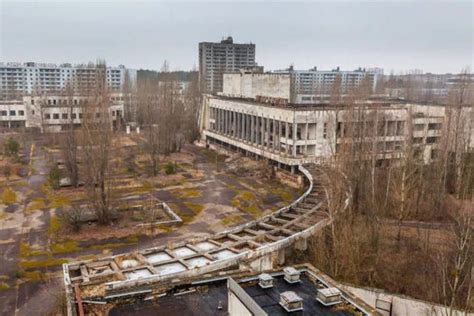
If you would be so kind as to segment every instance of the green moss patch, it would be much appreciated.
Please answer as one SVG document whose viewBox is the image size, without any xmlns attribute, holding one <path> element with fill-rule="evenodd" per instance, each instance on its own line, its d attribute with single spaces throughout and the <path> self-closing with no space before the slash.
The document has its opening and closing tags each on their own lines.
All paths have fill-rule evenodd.
<svg viewBox="0 0 474 316">
<path fill-rule="evenodd" d="M 47 258 L 49 259 L 37 260 L 21 261 L 19 264 L 20 267 L 24 269 L 30 269 L 47 267 L 61 265 L 68 262 L 68 260 L 61 258 Z"/>
<path fill-rule="evenodd" d="M 4 282 L 0 282 L 0 290 L 4 290 L 9 289 L 10 286 L 6 283 Z"/>
<path fill-rule="evenodd" d="M 231 201 L 231 205 L 249 214 L 254 218 L 256 218 L 260 215 L 261 211 L 258 205 L 258 201 L 256 196 L 253 192 L 245 191 L 239 191 L 238 195 L 234 197 Z"/>
<path fill-rule="evenodd" d="M 13 204 L 17 202 L 17 195 L 10 187 L 6 187 L 3 192 L 2 195 L 2 203 L 8 205 Z"/>
<path fill-rule="evenodd" d="M 169 192 L 179 199 L 194 198 L 198 197 L 200 196 L 200 192 L 198 190 L 191 188 L 184 188 L 180 189 L 176 189 Z"/>
<path fill-rule="evenodd" d="M 27 213 L 30 213 L 36 210 L 45 209 L 46 207 L 46 203 L 45 205 L 44 199 L 40 198 L 34 198 L 31 202 L 30 201 L 25 209 L 26 214 Z"/>
<path fill-rule="evenodd" d="M 56 216 L 51 216 L 50 221 L 47 232 L 48 232 L 48 236 L 51 238 L 55 237 L 59 231 L 61 227 L 60 219 Z"/>
<path fill-rule="evenodd" d="M 81 250 L 81 249 L 78 245 L 77 241 L 70 240 L 58 243 L 54 243 L 49 246 L 51 253 L 55 254 L 75 252 Z"/>
<path fill-rule="evenodd" d="M 33 247 L 23 241 L 20 241 L 19 246 L 19 251 L 20 257 L 40 256 L 49 254 L 46 251 L 42 250 L 37 247 Z"/>
<path fill-rule="evenodd" d="M 242 220 L 242 217 L 240 215 L 236 214 L 228 214 L 230 215 L 226 215 L 221 221 L 222 224 L 226 226 L 230 226 L 234 225 L 238 223 Z"/>
</svg>

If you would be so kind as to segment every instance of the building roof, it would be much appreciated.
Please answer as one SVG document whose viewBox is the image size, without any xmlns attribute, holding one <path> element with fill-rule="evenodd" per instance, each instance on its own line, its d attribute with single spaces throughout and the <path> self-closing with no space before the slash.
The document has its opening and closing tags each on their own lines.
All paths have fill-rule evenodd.
<svg viewBox="0 0 474 316">
<path fill-rule="evenodd" d="M 207 315 L 228 315 L 228 280 L 225 276 L 220 278 L 195 280 L 189 284 L 183 285 L 177 285 L 161 295 L 148 300 L 130 300 L 121 305 L 114 305 L 109 312 L 110 316 L 127 315 L 164 315 L 168 316 Z M 304 309 L 297 315 L 342 315 L 362 315 L 373 312 L 368 308 L 363 311 L 353 303 L 347 300 L 331 307 L 326 307 L 316 300 L 317 291 L 328 286 L 314 275 L 317 271 L 302 269 L 301 282 L 294 284 L 286 283 L 282 270 L 276 270 L 267 272 L 274 277 L 274 287 L 263 289 L 258 284 L 258 274 L 246 274 L 234 275 L 237 284 L 250 298 L 256 304 L 268 315 L 288 315 L 287 311 L 279 304 L 280 295 L 285 295 L 290 303 L 301 299 Z M 230 279 L 234 274 L 229 274 Z"/>
</svg>

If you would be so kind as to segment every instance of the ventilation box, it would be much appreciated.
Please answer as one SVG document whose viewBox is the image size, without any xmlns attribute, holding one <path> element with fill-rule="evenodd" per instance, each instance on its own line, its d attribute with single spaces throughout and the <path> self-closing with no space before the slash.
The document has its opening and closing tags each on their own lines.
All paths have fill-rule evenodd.
<svg viewBox="0 0 474 316">
<path fill-rule="evenodd" d="M 284 278 L 286 282 L 291 283 L 291 284 L 300 282 L 300 272 L 294 268 L 292 267 L 287 267 L 283 269 L 284 274 Z"/>
<path fill-rule="evenodd" d="M 325 306 L 330 306 L 335 305 L 342 302 L 341 294 L 340 290 L 334 287 L 330 287 L 330 288 L 319 289 L 317 295 L 316 299 L 322 304 Z"/>
<path fill-rule="evenodd" d="M 258 283 L 261 288 L 269 288 L 273 287 L 273 277 L 270 275 L 266 273 L 263 273 L 259 275 L 259 283 Z"/>
<path fill-rule="evenodd" d="M 287 292 L 282 292 L 280 295 L 280 299 L 279 304 L 288 312 L 292 312 L 299 311 L 303 310 L 303 299 L 294 292 L 292 291 L 285 291 Z"/>
</svg>

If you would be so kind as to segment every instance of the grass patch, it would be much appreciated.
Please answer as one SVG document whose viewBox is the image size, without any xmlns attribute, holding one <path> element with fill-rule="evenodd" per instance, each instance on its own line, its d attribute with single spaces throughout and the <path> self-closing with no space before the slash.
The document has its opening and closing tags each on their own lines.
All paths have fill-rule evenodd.
<svg viewBox="0 0 474 316">
<path fill-rule="evenodd" d="M 52 254 L 66 253 L 75 252 L 81 250 L 81 249 L 78 245 L 78 241 L 69 240 L 64 242 L 58 243 L 54 243 L 49 246 L 50 250 Z"/>
<path fill-rule="evenodd" d="M 49 258 L 47 259 L 39 260 L 21 261 L 19 264 L 20 268 L 27 269 L 40 268 L 54 266 L 61 265 L 68 262 L 68 260 L 61 258 Z"/>
<path fill-rule="evenodd" d="M 0 290 L 5 290 L 9 288 L 10 287 L 7 283 L 3 282 L 0 282 Z"/>
<path fill-rule="evenodd" d="M 48 253 L 46 251 L 36 248 L 30 246 L 30 245 L 23 241 L 20 241 L 19 247 L 19 251 L 20 257 L 25 257 L 36 256 L 47 255 Z"/>
<path fill-rule="evenodd" d="M 237 196 L 236 196 L 230 201 L 231 205 L 251 215 L 254 219 L 258 217 L 260 215 L 261 211 L 257 203 L 257 199 L 255 194 L 253 192 L 247 191 L 240 191 Z"/>
<path fill-rule="evenodd" d="M 21 270 L 16 272 L 16 276 L 19 280 L 20 279 L 28 281 L 37 281 L 44 280 L 45 278 L 45 274 L 39 271 L 23 271 Z"/>
<path fill-rule="evenodd" d="M 2 195 L 2 200 L 3 204 L 10 205 L 8 204 L 13 204 L 17 202 L 17 196 L 15 192 L 9 187 L 6 187 L 3 192 Z"/>
<path fill-rule="evenodd" d="M 273 187 L 269 189 L 269 191 L 270 193 L 277 196 L 284 202 L 291 202 L 293 199 L 293 195 L 284 188 L 280 187 Z"/>
<path fill-rule="evenodd" d="M 226 226 L 229 226 L 234 225 L 238 223 L 242 220 L 242 217 L 240 215 L 236 214 L 228 214 L 230 215 L 226 215 L 221 221 L 222 224 Z"/>
<path fill-rule="evenodd" d="M 60 219 L 56 216 L 51 216 L 49 225 L 47 230 L 48 234 L 49 237 L 52 238 L 56 236 L 59 231 L 61 227 Z"/>
<path fill-rule="evenodd" d="M 34 198 L 27 206 L 25 210 L 25 212 L 30 213 L 36 210 L 38 210 L 46 208 L 45 201 L 44 203 L 44 199 L 40 198 Z"/>
<path fill-rule="evenodd" d="M 106 243 L 104 244 L 94 245 L 90 246 L 90 249 L 95 250 L 103 250 L 117 248 L 133 244 L 134 243 Z"/>
<path fill-rule="evenodd" d="M 169 192 L 174 195 L 176 197 L 182 199 L 191 198 L 195 198 L 200 196 L 200 192 L 198 190 L 191 188 L 184 188 L 180 189 L 176 189 Z"/>
<path fill-rule="evenodd" d="M 67 196 L 57 193 L 50 192 L 48 195 L 48 202 L 49 200 L 48 208 L 56 208 L 70 205 L 71 203 L 70 199 Z"/>
<path fill-rule="evenodd" d="M 193 211 L 194 215 L 198 215 L 199 213 L 203 211 L 204 207 L 202 204 L 192 203 L 188 202 L 184 202 L 184 204 L 185 206 Z"/>
</svg>

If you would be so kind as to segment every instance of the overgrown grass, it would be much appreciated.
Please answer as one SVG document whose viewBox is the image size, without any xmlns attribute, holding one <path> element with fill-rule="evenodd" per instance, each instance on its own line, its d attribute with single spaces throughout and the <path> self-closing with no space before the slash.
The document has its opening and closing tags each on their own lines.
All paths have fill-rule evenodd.
<svg viewBox="0 0 474 316">
<path fill-rule="evenodd" d="M 49 237 L 52 238 L 56 237 L 56 236 L 59 231 L 61 227 L 61 223 L 59 218 L 56 216 L 51 216 L 49 225 L 47 230 L 48 234 Z"/>
<path fill-rule="evenodd" d="M 10 187 L 6 187 L 3 192 L 2 195 L 2 203 L 8 205 L 13 204 L 17 202 L 17 195 Z"/>
<path fill-rule="evenodd" d="M 228 214 L 230 215 L 226 215 L 221 221 L 222 224 L 226 226 L 229 226 L 234 225 L 238 223 L 242 220 L 242 217 L 240 215 L 236 214 Z"/>
<path fill-rule="evenodd" d="M 54 243 L 49 246 L 49 248 L 52 254 L 67 253 L 79 251 L 82 249 L 79 246 L 77 241 L 70 240 L 62 242 Z"/>
<path fill-rule="evenodd" d="M 109 243 L 94 245 L 93 245 L 88 248 L 95 250 L 103 250 L 117 248 L 127 246 L 135 243 L 133 242 L 124 242 L 120 243 Z"/>
<path fill-rule="evenodd" d="M 230 201 L 231 205 L 249 214 L 254 218 L 256 218 L 260 215 L 261 211 L 257 203 L 257 199 L 256 195 L 252 192 L 246 191 L 239 191 L 238 195 L 236 196 Z"/>
<path fill-rule="evenodd" d="M 20 241 L 19 246 L 19 251 L 20 257 L 24 257 L 37 256 L 47 255 L 49 253 L 45 251 L 31 246 L 25 242 L 24 241 Z"/>
<path fill-rule="evenodd" d="M 31 202 L 30 201 L 25 209 L 26 214 L 27 213 L 30 213 L 36 210 L 38 210 L 46 208 L 46 206 L 43 198 L 33 198 Z"/>
<path fill-rule="evenodd" d="M 176 197 L 180 199 L 193 198 L 199 197 L 200 196 L 200 192 L 196 189 L 190 188 L 181 188 L 183 189 L 179 189 L 171 190 L 170 193 L 172 194 Z"/>
<path fill-rule="evenodd" d="M 27 271 L 19 270 L 18 272 L 17 270 L 16 276 L 19 280 L 20 279 L 27 281 L 37 281 L 44 280 L 46 277 L 47 276 L 43 273 L 39 271 Z"/>
<path fill-rule="evenodd" d="M 5 290 L 10 288 L 10 287 L 7 283 L 3 282 L 0 282 L 0 290 Z"/>
<path fill-rule="evenodd" d="M 20 267 L 24 269 L 30 269 L 47 267 L 61 265 L 68 262 L 68 260 L 61 258 L 49 258 L 47 259 L 37 260 L 21 261 L 19 264 Z"/>
<path fill-rule="evenodd" d="M 269 192 L 274 195 L 278 196 L 283 202 L 288 203 L 286 202 L 291 202 L 293 199 L 293 195 L 289 192 L 288 192 L 286 188 L 280 187 L 270 187 Z"/>
</svg>

